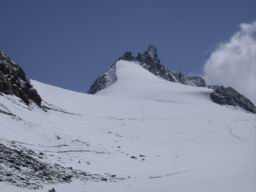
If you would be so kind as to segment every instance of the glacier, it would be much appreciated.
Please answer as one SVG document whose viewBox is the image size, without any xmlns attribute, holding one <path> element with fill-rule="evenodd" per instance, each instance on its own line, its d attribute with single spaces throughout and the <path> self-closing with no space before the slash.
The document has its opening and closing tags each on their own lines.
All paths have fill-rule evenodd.
<svg viewBox="0 0 256 192">
<path fill-rule="evenodd" d="M 209 95 L 213 90 L 206 87 L 195 87 L 167 81 L 156 76 L 146 70 L 135 62 L 120 60 L 115 64 L 116 78 L 114 83 L 92 95 L 68 90 L 32 80 L 31 83 L 43 99 L 42 105 L 51 106 L 55 109 L 46 111 L 36 105 L 28 106 L 21 102 L 16 96 L 4 95 L 0 97 L 0 109 L 7 111 L 16 116 L 1 113 L 0 133 L 0 142 L 9 145 L 13 143 L 20 147 L 25 147 L 39 154 L 43 154 L 42 161 L 52 164 L 56 163 L 64 167 L 70 167 L 93 174 L 104 175 L 108 178 L 118 178 L 99 181 L 86 181 L 75 179 L 71 182 L 55 184 L 42 184 L 43 188 L 35 190 L 44 192 L 54 187 L 56 191 L 67 192 L 72 191 L 76 192 L 129 191 L 144 191 L 153 192 L 157 191 L 194 192 L 232 192 L 236 191 L 251 192 L 256 191 L 256 115 L 235 107 L 218 105 L 212 102 Z M 16 187 L 6 182 L 0 182 L 0 191 L 26 192 L 30 190 L 24 188 Z"/>
</svg>

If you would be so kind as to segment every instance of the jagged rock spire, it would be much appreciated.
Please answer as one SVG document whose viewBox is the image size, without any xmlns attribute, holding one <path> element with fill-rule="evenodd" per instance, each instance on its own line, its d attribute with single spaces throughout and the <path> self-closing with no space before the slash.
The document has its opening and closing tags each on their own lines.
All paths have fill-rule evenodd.
<svg viewBox="0 0 256 192">
<path fill-rule="evenodd" d="M 149 45 L 147 49 L 143 54 L 140 53 L 139 52 L 135 58 L 130 51 L 125 52 L 118 60 L 136 61 L 143 62 L 141 63 L 146 63 L 153 66 L 154 65 L 160 64 L 160 60 L 159 60 L 157 52 L 157 48 L 155 46 L 151 45 Z"/>
<path fill-rule="evenodd" d="M 156 64 L 160 64 L 160 60 L 159 60 L 157 52 L 157 48 L 154 46 L 153 45 L 149 45 L 149 46 L 146 51 L 145 51 L 143 55 L 145 60 L 146 61 Z"/>
<path fill-rule="evenodd" d="M 157 58 L 157 51 L 156 47 L 152 46 L 154 45 L 149 45 L 148 50 L 147 48 L 147 52 L 151 57 L 153 60 L 156 56 Z"/>
</svg>

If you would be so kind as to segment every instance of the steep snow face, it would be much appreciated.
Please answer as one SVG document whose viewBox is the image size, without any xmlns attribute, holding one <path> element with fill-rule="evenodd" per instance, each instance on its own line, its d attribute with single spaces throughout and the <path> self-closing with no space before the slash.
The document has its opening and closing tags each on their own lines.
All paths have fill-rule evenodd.
<svg viewBox="0 0 256 192">
<path fill-rule="evenodd" d="M 215 106 L 215 103 L 226 105 L 239 106 L 244 109 L 252 113 L 256 113 L 256 109 L 254 105 L 248 99 L 241 95 L 232 88 L 226 88 L 226 94 L 218 94 L 214 100 L 213 96 L 218 89 L 209 89 L 204 86 L 200 87 L 194 87 L 178 83 L 172 82 L 165 80 L 160 77 L 156 76 L 150 72 L 139 65 L 139 63 L 132 61 L 119 60 L 116 64 L 115 70 L 117 82 L 115 83 L 107 89 L 103 89 L 95 94 L 138 99 L 144 99 L 156 101 L 180 103 L 197 103 L 201 105 L 209 106 Z M 197 86 L 203 83 L 205 81 L 201 81 L 200 77 L 191 77 L 186 79 L 187 84 L 192 84 L 196 82 Z M 234 91 L 227 91 L 232 90 Z M 211 102 L 213 101 L 216 103 Z M 217 102 L 222 101 L 224 102 Z"/>
<path fill-rule="evenodd" d="M 134 62 L 118 61 L 116 65 L 116 82 L 94 95 L 79 93 L 44 84 L 36 81 L 31 82 L 45 100 L 54 109 L 46 112 L 35 106 L 28 107 L 24 104 L 20 103 L 18 98 L 9 96 L 0 96 L 0 103 L 5 104 L 1 109 L 16 115 L 16 117 L 0 113 L 0 143 L 7 143 L 14 140 L 17 145 L 24 146 L 38 153 L 42 152 L 44 161 L 50 163 L 58 163 L 62 166 L 102 175 L 106 173 L 123 179 L 112 183 L 108 180 L 103 182 L 77 181 L 65 184 L 53 185 L 44 185 L 44 189 L 38 190 L 43 192 L 53 187 L 58 191 L 91 191 L 95 192 L 110 191 L 146 191 L 153 192 L 157 191 L 194 192 L 232 192 L 237 191 L 252 192 L 256 190 L 256 182 L 255 164 L 256 160 L 255 147 L 256 136 L 255 123 L 255 115 L 236 109 L 215 104 L 208 99 L 211 89 L 187 86 L 180 84 L 168 82 L 153 75 Z M 25 189 L 16 188 L 0 181 L 0 191 L 28 191 Z"/>
<path fill-rule="evenodd" d="M 119 97 L 135 99 L 144 99 L 154 101 L 164 102 L 171 103 L 196 103 L 200 104 L 204 103 L 211 104 L 209 97 L 209 95 L 213 90 L 206 88 L 194 87 L 172 82 L 167 81 L 151 73 L 145 69 L 135 62 L 121 60 L 116 63 L 116 73 L 117 81 L 109 87 L 100 91 L 95 94 L 99 95 Z"/>
</svg>

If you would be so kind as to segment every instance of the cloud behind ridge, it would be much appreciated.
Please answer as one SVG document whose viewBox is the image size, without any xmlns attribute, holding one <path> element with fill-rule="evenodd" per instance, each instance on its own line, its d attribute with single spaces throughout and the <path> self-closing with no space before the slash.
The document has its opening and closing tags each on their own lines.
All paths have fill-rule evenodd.
<svg viewBox="0 0 256 192">
<path fill-rule="evenodd" d="M 231 37 L 229 41 L 220 44 L 211 54 L 204 67 L 204 76 L 208 84 L 214 84 L 219 85 L 230 86 L 234 88 L 242 94 L 249 98 L 256 105 L 256 21 L 251 23 L 244 23 L 240 24 L 240 30 Z"/>
</svg>

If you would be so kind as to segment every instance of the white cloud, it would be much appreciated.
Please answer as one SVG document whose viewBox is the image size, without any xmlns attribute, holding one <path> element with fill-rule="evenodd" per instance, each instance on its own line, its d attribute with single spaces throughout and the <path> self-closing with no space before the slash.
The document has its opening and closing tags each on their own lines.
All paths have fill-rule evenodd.
<svg viewBox="0 0 256 192">
<path fill-rule="evenodd" d="M 240 30 L 233 35 L 228 42 L 222 43 L 212 52 L 210 57 L 207 61 L 204 67 L 204 75 L 207 83 L 219 85 L 230 86 L 234 88 L 242 94 L 248 97 L 256 105 L 256 22 L 252 23 L 244 23 L 240 25 Z"/>
</svg>

